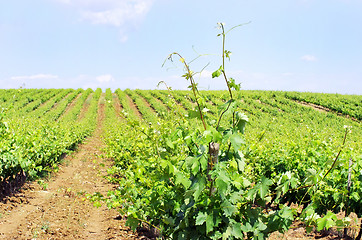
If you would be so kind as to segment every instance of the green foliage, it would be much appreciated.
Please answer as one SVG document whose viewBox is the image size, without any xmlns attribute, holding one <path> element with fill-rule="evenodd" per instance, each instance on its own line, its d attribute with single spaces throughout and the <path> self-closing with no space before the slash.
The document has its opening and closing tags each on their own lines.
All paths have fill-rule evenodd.
<svg viewBox="0 0 362 240">
<path fill-rule="evenodd" d="M 287 98 L 300 101 L 319 105 L 333 111 L 355 118 L 360 121 L 362 120 L 362 97 L 359 95 L 352 95 L 330 94 L 324 94 L 304 93 L 290 92 L 286 92 L 285 95 Z"/>
<path fill-rule="evenodd" d="M 78 118 L 80 111 L 84 108 L 83 104 L 87 96 L 93 92 L 91 89 L 82 94 L 83 98 L 79 98 L 73 108 L 63 115 L 65 109 L 72 99 L 82 91 L 66 90 L 43 90 L 44 97 L 39 99 L 44 103 L 38 108 L 28 112 L 34 105 L 29 106 L 30 102 L 26 105 L 18 105 L 14 104 L 13 109 L 17 109 L 24 114 L 20 117 L 10 111 L 9 115 L 0 114 L 0 130 L 1 134 L 0 153 L 0 178 L 3 183 L 14 178 L 19 174 L 25 174 L 29 179 L 36 178 L 44 171 L 48 171 L 54 168 L 63 155 L 74 149 L 78 143 L 82 142 L 85 137 L 92 133 L 95 127 L 99 97 L 101 93 L 100 88 L 95 92 L 82 119 Z M 33 92 L 20 90 L 15 93 L 14 98 L 28 98 L 27 92 Z M 65 103 L 59 104 L 55 107 L 55 104 L 68 95 L 72 97 L 66 99 Z M 49 96 L 56 96 L 51 101 Z M 39 90 L 33 90 L 35 93 Z M 20 100 L 16 102 L 24 102 Z M 58 118 L 62 115 L 61 119 Z"/>
<path fill-rule="evenodd" d="M 349 218 L 337 219 L 335 214 L 345 208 L 348 201 L 349 209 L 361 216 L 361 156 L 359 136 L 361 132 L 358 124 L 334 115 L 326 115 L 301 105 L 286 97 L 284 92 L 239 91 L 240 85 L 226 75 L 225 59 L 230 59 L 231 51 L 225 50 L 223 45 L 222 65 L 210 77 L 223 77 L 228 91 L 199 91 L 192 71 L 186 60 L 178 53 L 171 54 L 169 59 L 175 56 L 180 59 L 185 71 L 183 77 L 190 82 L 190 91 L 126 91 L 142 114 L 143 120 L 138 120 L 132 117 L 124 95 L 118 95 L 124 111 L 121 119 L 114 119 L 114 109 L 109 106 L 107 113 L 108 125 L 105 137 L 108 156 L 116 162 L 109 172 L 109 180 L 120 185 L 106 196 L 107 206 L 116 208 L 127 217 L 127 223 L 133 230 L 145 223 L 158 230 L 163 237 L 173 239 L 264 239 L 274 231 L 286 232 L 296 218 L 303 221 L 309 230 L 314 227 L 319 230 L 336 226 L 340 228 L 347 226 Z M 345 190 L 348 173 L 346 162 L 350 157 L 354 159 L 351 194 Z M 346 144 L 340 144 L 344 134 L 343 125 L 353 125 L 353 131 Z M 221 24 L 223 43 L 226 35 Z M 146 105 L 144 99 L 150 104 L 152 111 Z M 289 203 L 294 203 L 298 209 L 292 207 Z"/>
</svg>

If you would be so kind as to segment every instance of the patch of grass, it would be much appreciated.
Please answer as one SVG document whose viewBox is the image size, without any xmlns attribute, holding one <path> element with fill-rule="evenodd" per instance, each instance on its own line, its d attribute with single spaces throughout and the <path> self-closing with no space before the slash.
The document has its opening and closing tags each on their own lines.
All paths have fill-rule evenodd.
<svg viewBox="0 0 362 240">
<path fill-rule="evenodd" d="M 41 230 L 44 230 L 42 231 L 47 232 L 49 230 L 50 226 L 50 222 L 47 220 L 46 220 L 42 223 Z"/>
<path fill-rule="evenodd" d="M 48 186 L 48 183 L 43 180 L 38 180 L 37 183 L 41 186 L 42 190 L 45 190 L 43 191 L 47 190 Z"/>
</svg>

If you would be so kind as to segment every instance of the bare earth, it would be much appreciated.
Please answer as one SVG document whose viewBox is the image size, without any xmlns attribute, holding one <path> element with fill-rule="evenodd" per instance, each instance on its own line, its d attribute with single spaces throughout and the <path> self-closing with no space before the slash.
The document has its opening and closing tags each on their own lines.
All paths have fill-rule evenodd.
<svg viewBox="0 0 362 240">
<path fill-rule="evenodd" d="M 98 126 L 93 136 L 88 138 L 85 143 L 79 146 L 78 151 L 64 159 L 64 163 L 60 167 L 58 172 L 53 174 L 48 181 L 29 183 L 19 193 L 14 196 L 10 197 L 0 204 L 0 239 L 140 239 L 124 225 L 125 221 L 116 210 L 110 210 L 104 206 L 97 208 L 85 198 L 87 193 L 91 194 L 98 192 L 105 194 L 114 187 L 103 178 L 107 173 L 106 171 L 111 163 L 102 157 L 102 150 L 103 144 L 100 136 L 102 132 L 102 124 L 104 117 L 104 108 L 101 103 L 99 113 Z"/>
</svg>

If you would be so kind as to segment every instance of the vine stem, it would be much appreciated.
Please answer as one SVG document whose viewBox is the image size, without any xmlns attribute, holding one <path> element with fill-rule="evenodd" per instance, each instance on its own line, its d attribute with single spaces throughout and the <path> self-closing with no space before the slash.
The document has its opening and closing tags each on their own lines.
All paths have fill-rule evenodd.
<svg viewBox="0 0 362 240">
<path fill-rule="evenodd" d="M 226 73 L 224 69 L 225 69 L 225 46 L 226 36 L 224 28 L 224 26 L 221 22 L 220 25 L 222 29 L 222 37 L 223 35 L 222 40 L 222 64 L 223 68 L 222 72 L 227 85 L 231 100 L 233 100 L 232 92 L 228 81 L 227 78 Z"/>
<path fill-rule="evenodd" d="M 201 107 L 198 100 L 197 101 L 197 97 L 196 90 L 197 92 L 196 85 L 196 84 L 193 78 L 192 73 L 188 65 L 185 60 L 179 53 L 175 52 L 170 55 L 170 56 L 175 55 L 179 56 L 186 69 L 187 73 L 186 79 L 189 80 L 190 80 L 193 92 L 195 99 L 195 101 L 198 107 L 198 109 L 204 129 L 206 130 L 207 128 L 207 126 L 205 122 L 204 117 L 202 113 Z"/>
<path fill-rule="evenodd" d="M 217 127 L 216 125 L 216 129 L 217 131 L 220 125 L 220 122 L 224 114 L 228 111 L 233 100 L 233 96 L 232 93 L 227 77 L 225 70 L 225 47 L 226 35 L 225 31 L 224 26 L 221 22 L 220 24 L 222 31 L 222 68 L 222 73 L 226 83 L 229 93 L 230 97 L 230 101 L 227 107 L 221 114 L 218 120 Z"/>
</svg>

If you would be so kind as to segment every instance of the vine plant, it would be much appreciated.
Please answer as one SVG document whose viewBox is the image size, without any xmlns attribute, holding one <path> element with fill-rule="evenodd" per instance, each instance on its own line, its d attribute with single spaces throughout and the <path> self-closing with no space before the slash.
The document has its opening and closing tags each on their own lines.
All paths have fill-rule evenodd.
<svg viewBox="0 0 362 240">
<path fill-rule="evenodd" d="M 184 66 L 185 73 L 183 77 L 190 82 L 190 86 L 197 109 L 203 128 L 196 132 L 184 132 L 184 139 L 189 147 L 190 151 L 185 161 L 189 169 L 191 184 L 187 188 L 184 196 L 186 205 L 175 231 L 171 233 L 173 237 L 190 239 L 199 236 L 194 239 L 240 239 L 244 238 L 251 239 L 264 239 L 271 233 L 275 231 L 285 232 L 290 226 L 296 217 L 303 221 L 307 218 L 307 223 L 310 227 L 310 217 L 307 212 L 311 209 L 300 212 L 285 205 L 285 196 L 291 192 L 297 192 L 304 188 L 309 190 L 318 183 L 311 185 L 287 172 L 279 175 L 274 179 L 270 179 L 264 176 L 258 176 L 252 184 L 250 176 L 254 174 L 245 167 L 247 163 L 241 150 L 244 143 L 242 136 L 248 120 L 247 116 L 237 109 L 241 102 L 233 97 L 233 90 L 240 91 L 240 86 L 233 78 L 229 78 L 226 71 L 225 60 L 230 60 L 231 51 L 225 49 L 226 35 L 241 24 L 226 31 L 222 22 L 217 24 L 221 32 L 217 35 L 222 37 L 222 65 L 212 73 L 212 78 L 222 77 L 227 87 L 229 98 L 223 105 L 219 106 L 219 112 L 216 120 L 207 121 L 206 114 L 207 110 L 204 106 L 205 100 L 198 90 L 196 81 L 194 79 L 194 73 L 184 58 L 177 52 L 170 54 L 168 59 L 172 61 L 173 56 L 178 57 Z M 319 230 L 334 225 L 340 227 L 347 225 L 346 220 L 336 221 L 335 214 L 330 213 L 319 219 L 313 224 Z M 322 181 L 334 167 L 342 150 L 340 150 L 329 169 L 318 182 Z M 303 202 L 303 197 L 299 205 L 309 203 Z M 334 222 L 329 226 L 323 223 Z M 347 134 L 347 130 L 343 142 L 343 147 Z M 307 185 L 297 187 L 302 183 Z"/>
<path fill-rule="evenodd" d="M 231 52 L 225 49 L 226 36 L 234 27 L 226 31 L 223 23 L 218 23 L 221 33 L 217 35 L 222 37 L 222 65 L 212 73 L 212 78 L 222 77 L 228 90 L 229 98 L 223 105 L 219 106 L 219 111 L 216 120 L 210 120 L 205 117 L 207 110 L 204 106 L 205 100 L 198 90 L 194 77 L 195 74 L 181 54 L 175 52 L 169 55 L 169 60 L 173 61 L 173 56 L 178 57 L 184 66 L 185 73 L 183 77 L 190 82 L 190 86 L 200 119 L 203 127 L 197 131 L 190 131 L 182 128 L 183 138 L 188 146 L 189 152 L 185 162 L 190 184 L 184 184 L 185 190 L 181 209 L 175 221 L 175 227 L 170 236 L 177 239 L 221 239 L 264 238 L 270 233 L 277 230 L 285 231 L 292 222 L 294 213 L 292 209 L 285 207 L 278 209 L 272 214 L 265 214 L 265 205 L 271 199 L 266 198 L 273 181 L 263 177 L 253 187 L 248 178 L 248 174 L 245 168 L 245 160 L 241 148 L 244 143 L 242 135 L 249 118 L 238 110 L 239 101 L 233 97 L 233 90 L 240 90 L 240 85 L 235 83 L 234 78 L 228 78 L 225 68 L 225 60 L 230 58 Z"/>
<path fill-rule="evenodd" d="M 190 118 L 169 115 L 167 120 L 160 118 L 154 123 L 141 124 L 143 122 L 126 123 L 119 128 L 120 134 L 108 140 L 110 150 L 116 147 L 113 156 L 117 163 L 108 173 L 115 175 L 111 180 L 119 184 L 119 189 L 109 192 L 107 202 L 109 207 L 116 207 L 127 216 L 127 223 L 134 230 L 145 223 L 155 229 L 159 237 L 174 239 L 265 239 L 271 233 L 275 231 L 285 232 L 289 228 L 297 216 L 309 226 L 317 226 L 318 230 L 335 225 L 346 226 L 344 221 L 337 222 L 335 215 L 330 212 L 323 217 L 317 215 L 310 192 L 316 191 L 320 183 L 331 170 L 328 170 L 322 179 L 317 171 L 310 171 L 310 176 L 302 180 L 297 171 L 288 171 L 270 176 L 265 174 L 257 175 L 244 156 L 242 149 L 245 143 L 243 137 L 248 117 L 240 111 L 241 104 L 236 91 L 240 90 L 240 85 L 236 84 L 234 79 L 227 76 L 225 61 L 230 58 L 231 52 L 225 49 L 225 39 L 230 30 L 226 31 L 223 23 L 218 23 L 222 40 L 222 62 L 219 68 L 211 74 L 213 78 L 222 77 L 225 82 L 228 92 L 228 100 L 219 106 L 216 119 L 207 115 L 206 100 L 198 89 L 194 77 L 196 73 L 191 70 L 190 65 L 181 54 L 174 52 L 167 58 L 172 61 L 176 56 L 184 66 L 183 77 L 190 82 L 190 88 L 197 111 L 191 110 L 189 114 Z M 299 204 L 309 205 L 301 212 L 285 204 L 292 191 L 297 196 L 308 194 L 308 199 Z M 192 117 L 196 115 L 201 121 L 200 127 L 195 127 Z M 330 168 L 334 169 L 339 153 Z"/>
<path fill-rule="evenodd" d="M 208 155 L 207 174 L 208 180 L 212 186 L 214 181 L 211 177 L 209 173 L 218 162 L 218 158 L 220 147 L 220 141 L 227 142 L 232 134 L 238 139 L 229 141 L 228 152 L 233 142 L 238 149 L 238 141 L 242 142 L 238 134 L 239 132 L 243 133 L 244 131 L 245 125 L 248 119 L 245 115 L 238 112 L 230 108 L 233 103 L 235 106 L 235 101 L 233 97 L 232 90 L 240 90 L 240 84 L 236 84 L 234 78 L 228 78 L 225 69 L 225 59 L 230 59 L 231 52 L 225 49 L 226 34 L 236 27 L 242 26 L 242 24 L 232 28 L 225 33 L 224 23 L 218 23 L 218 28 L 221 29 L 221 33 L 217 35 L 222 37 L 222 64 L 217 70 L 212 73 L 212 78 L 223 76 L 229 93 L 229 100 L 221 107 L 215 127 L 211 126 L 213 122 L 207 124 L 203 113 L 208 111 L 203 105 L 205 100 L 198 90 L 196 82 L 194 78 L 195 73 L 191 70 L 189 65 L 183 57 L 179 53 L 175 52 L 169 55 L 168 59 L 173 62 L 172 56 L 175 55 L 179 57 L 185 68 L 185 73 L 182 77 L 191 82 L 189 88 L 191 88 L 200 118 L 204 129 L 207 133 L 216 134 L 212 138 L 208 145 Z M 218 132 L 222 118 L 230 110 L 232 110 L 232 119 L 231 128 L 227 129 L 222 129 L 222 131 Z M 229 133 L 223 140 L 221 137 L 222 132 Z M 210 187 L 210 194 L 211 196 L 212 187 Z"/>
</svg>

